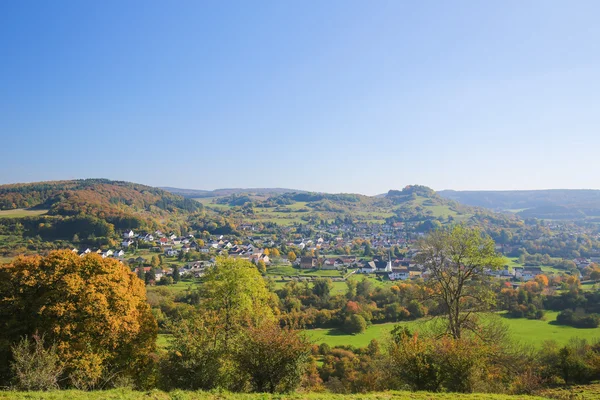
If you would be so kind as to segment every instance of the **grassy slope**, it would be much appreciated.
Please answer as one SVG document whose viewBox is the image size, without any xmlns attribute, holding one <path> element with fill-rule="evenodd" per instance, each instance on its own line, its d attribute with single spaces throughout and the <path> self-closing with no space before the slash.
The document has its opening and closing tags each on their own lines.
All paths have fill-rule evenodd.
<svg viewBox="0 0 600 400">
<path fill-rule="evenodd" d="M 140 399 L 165 400 L 169 399 L 186 400 L 216 400 L 220 399 L 247 400 L 292 399 L 298 400 L 302 399 L 313 400 L 386 400 L 390 399 L 399 400 L 448 400 L 452 399 L 481 400 L 486 399 L 507 400 L 526 399 L 530 400 L 541 399 L 543 397 L 499 395 L 480 393 L 472 394 L 439 393 L 417 392 L 399 392 L 393 391 L 367 394 L 345 395 L 326 393 L 302 393 L 278 395 L 262 394 L 225 394 L 198 392 L 176 391 L 169 393 L 156 390 L 145 392 L 139 392 L 118 389 L 116 390 L 85 392 L 72 390 L 68 391 L 40 392 L 0 392 L 0 399 L 13 399 L 17 400 L 32 399 L 57 400 L 61 399 L 82 400 L 98 400 L 102 399 L 117 400 L 136 400 Z"/>
<path fill-rule="evenodd" d="M 360 195 L 360 201 L 353 203 L 332 201 L 332 203 L 357 218 L 361 222 L 365 222 L 381 224 L 388 218 L 400 213 L 406 216 L 415 213 L 418 207 L 422 208 L 421 212 L 430 217 L 441 217 L 446 218 L 451 215 L 457 221 L 467 221 L 472 214 L 466 211 L 471 209 L 464 208 L 462 213 L 452 209 L 447 200 L 436 197 L 432 199 L 419 195 L 414 198 L 398 204 L 393 202 Z M 287 212 L 276 211 L 271 207 L 267 208 L 255 207 L 255 218 L 248 221 L 259 221 L 263 223 L 270 222 L 285 226 L 306 222 L 301 218 L 317 215 L 322 219 L 333 221 L 336 216 L 345 214 L 333 211 L 319 211 L 312 208 L 310 202 L 297 201 L 289 205 L 276 207 L 280 210 L 286 210 Z M 217 198 L 197 198 L 196 200 L 216 211 L 222 211 L 234 208 L 228 205 L 211 203 Z M 260 198 L 254 199 L 260 201 Z"/>
<path fill-rule="evenodd" d="M 554 340 L 561 344 L 565 344 L 572 338 L 578 337 L 592 342 L 600 339 L 600 328 L 588 329 L 580 329 L 567 326 L 555 325 L 554 322 L 558 312 L 546 312 L 546 321 L 536 320 L 501 318 L 503 322 L 507 325 L 512 336 L 515 340 L 524 344 L 539 347 L 547 340 Z M 357 347 L 365 347 L 372 339 L 383 340 L 395 325 L 394 323 L 371 325 L 364 334 L 350 335 L 335 329 L 316 329 L 307 331 L 310 338 L 317 343 L 325 342 L 332 346 L 341 345 L 351 345 Z M 416 321 L 399 323 L 414 331 L 427 330 L 430 326 L 430 322 Z"/>
<path fill-rule="evenodd" d="M 19 218 L 35 216 L 46 214 L 48 210 L 40 209 L 33 210 L 27 209 L 15 209 L 11 210 L 0 210 L 0 218 Z"/>
</svg>

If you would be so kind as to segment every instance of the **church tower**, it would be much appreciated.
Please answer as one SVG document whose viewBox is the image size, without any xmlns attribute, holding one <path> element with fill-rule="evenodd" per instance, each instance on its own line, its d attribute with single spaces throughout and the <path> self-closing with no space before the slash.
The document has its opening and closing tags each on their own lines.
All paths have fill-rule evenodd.
<svg viewBox="0 0 600 400">
<path fill-rule="evenodd" d="M 385 271 L 386 272 L 392 272 L 392 268 L 391 253 L 391 249 L 389 252 L 387 266 L 386 264 Z"/>
</svg>

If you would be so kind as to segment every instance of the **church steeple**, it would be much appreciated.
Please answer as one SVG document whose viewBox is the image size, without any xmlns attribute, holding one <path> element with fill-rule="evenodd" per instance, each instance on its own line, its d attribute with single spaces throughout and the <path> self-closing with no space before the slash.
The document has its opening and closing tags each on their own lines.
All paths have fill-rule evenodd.
<svg viewBox="0 0 600 400">
<path fill-rule="evenodd" d="M 391 251 L 390 249 L 388 256 L 388 261 L 385 270 L 385 272 L 392 272 L 392 266 L 391 255 Z"/>
</svg>

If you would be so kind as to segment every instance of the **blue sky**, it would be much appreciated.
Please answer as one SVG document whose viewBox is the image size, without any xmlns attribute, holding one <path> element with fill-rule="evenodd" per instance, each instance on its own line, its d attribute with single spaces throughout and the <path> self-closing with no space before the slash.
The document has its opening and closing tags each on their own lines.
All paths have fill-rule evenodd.
<svg viewBox="0 0 600 400">
<path fill-rule="evenodd" d="M 202 189 L 230 187 L 288 187 L 318 191 L 375 194 L 410 184 L 424 184 L 436 189 L 497 189 L 600 188 L 598 161 L 600 150 L 600 3 L 595 1 L 388 1 L 174 1 L 59 1 L 54 2 L 26 1 L 0 1 L 0 183 L 95 177 L 102 177 L 154 185 Z"/>
</svg>

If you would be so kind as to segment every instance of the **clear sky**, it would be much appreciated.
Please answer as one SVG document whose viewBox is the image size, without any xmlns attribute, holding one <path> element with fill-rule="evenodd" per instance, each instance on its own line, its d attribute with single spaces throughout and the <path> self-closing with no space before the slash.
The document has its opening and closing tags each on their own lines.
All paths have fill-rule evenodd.
<svg viewBox="0 0 600 400">
<path fill-rule="evenodd" d="M 497 189 L 600 188 L 600 2 L 596 1 L 258 1 L 4 1 L 0 3 L 0 183 L 95 177 L 132 181 L 151 185 L 203 189 L 230 187 L 287 187 L 318 191 L 375 194 L 419 183 L 437 189 Z"/>
</svg>

